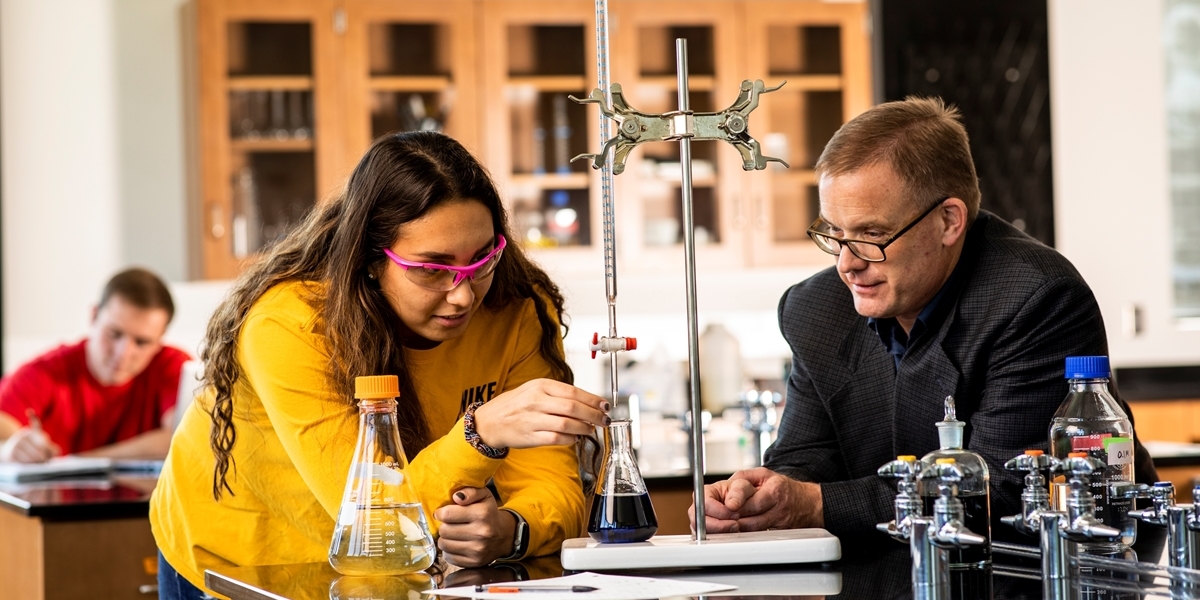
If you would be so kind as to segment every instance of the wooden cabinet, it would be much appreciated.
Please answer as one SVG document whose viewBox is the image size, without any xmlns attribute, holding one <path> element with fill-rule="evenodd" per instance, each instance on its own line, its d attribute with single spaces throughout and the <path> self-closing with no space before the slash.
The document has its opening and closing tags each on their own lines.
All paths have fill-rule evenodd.
<svg viewBox="0 0 1200 600">
<path fill-rule="evenodd" d="M 747 186 L 751 191 L 738 205 L 740 222 L 746 228 L 748 263 L 755 265 L 829 264 L 830 258 L 815 247 L 805 232 L 818 215 L 817 181 L 813 168 L 824 146 L 839 126 L 871 106 L 869 38 L 866 8 L 863 4 L 835 4 L 773 0 L 748 0 L 746 12 L 747 79 L 762 79 L 773 86 L 786 79 L 784 88 L 765 97 L 755 115 L 754 131 L 766 153 L 786 159 L 791 168 L 770 164 L 765 174 L 751 174 Z"/>
<path fill-rule="evenodd" d="M 295 223 L 320 195 L 332 190 L 345 164 L 345 130 L 337 91 L 340 66 L 334 58 L 342 37 L 332 35 L 334 14 L 331 1 L 242 0 L 198 3 L 199 140 L 201 227 L 201 249 L 204 275 L 210 279 L 235 276 L 243 261 Z"/>
<path fill-rule="evenodd" d="M 598 124 L 588 108 L 571 101 L 566 96 L 586 97 L 596 82 L 594 3 L 590 0 L 484 0 L 480 2 L 483 121 L 486 138 L 481 156 L 496 181 L 509 208 L 515 233 L 540 261 L 554 268 L 601 264 L 601 202 L 599 176 L 586 161 L 570 162 L 571 157 L 599 148 Z"/>
<path fill-rule="evenodd" d="M 440 128 L 478 152 L 478 134 L 473 1 L 447 0 L 434 4 L 377 0 L 199 0 L 198 5 L 199 140 L 202 274 L 207 278 L 229 278 L 267 244 L 285 234 L 318 201 L 339 192 L 349 172 L 374 138 L 392 130 Z"/>
<path fill-rule="evenodd" d="M 197 0 L 200 247 L 205 278 L 230 278 L 266 244 L 287 232 L 315 203 L 336 193 L 370 141 L 390 131 L 441 128 L 480 156 L 501 188 L 521 242 L 552 270 L 593 268 L 601 262 L 602 224 L 599 174 L 571 157 L 601 148 L 596 109 L 569 102 L 566 95 L 586 96 L 597 83 L 593 0 L 445 0 L 436 4 L 382 0 Z M 674 38 L 688 38 L 692 110 L 717 111 L 733 103 L 742 79 L 763 79 L 769 86 L 788 79 L 785 89 L 765 96 L 751 117 L 750 132 L 770 155 L 781 155 L 794 166 L 744 173 L 736 150 L 721 142 L 693 143 L 693 170 L 699 265 L 706 269 L 827 262 L 803 233 L 815 215 L 815 178 L 810 167 L 827 139 L 844 121 L 870 106 L 865 4 L 775 0 L 611 0 L 610 5 L 611 81 L 621 83 L 632 106 L 655 114 L 676 109 Z M 676 269 L 683 254 L 677 143 L 648 143 L 636 149 L 616 182 L 616 221 L 620 268 L 643 270 Z"/>
</svg>

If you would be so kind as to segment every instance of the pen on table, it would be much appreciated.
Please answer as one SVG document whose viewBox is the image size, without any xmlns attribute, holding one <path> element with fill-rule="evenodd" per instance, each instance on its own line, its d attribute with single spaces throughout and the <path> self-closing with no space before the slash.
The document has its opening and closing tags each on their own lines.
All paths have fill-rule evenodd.
<svg viewBox="0 0 1200 600">
<path fill-rule="evenodd" d="M 492 585 L 475 585 L 475 591 L 485 593 L 514 593 L 537 592 L 581 593 L 596 591 L 597 587 L 575 585 L 571 586 L 514 586 Z"/>
</svg>

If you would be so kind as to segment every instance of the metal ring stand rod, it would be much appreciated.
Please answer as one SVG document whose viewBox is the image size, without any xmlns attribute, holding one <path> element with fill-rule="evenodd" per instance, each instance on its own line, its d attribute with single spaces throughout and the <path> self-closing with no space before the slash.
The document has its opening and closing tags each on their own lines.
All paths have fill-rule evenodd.
<svg viewBox="0 0 1200 600">
<path fill-rule="evenodd" d="M 673 118 L 684 127 L 675 127 L 675 134 L 679 136 L 682 183 L 681 187 L 685 261 L 691 413 L 695 528 L 694 540 L 701 541 L 706 539 L 704 500 L 704 484 L 705 462 L 698 353 L 698 317 L 695 263 L 694 215 L 691 156 L 691 116 L 688 83 L 687 40 L 679 37 L 676 41 L 677 64 L 678 112 Z"/>
</svg>

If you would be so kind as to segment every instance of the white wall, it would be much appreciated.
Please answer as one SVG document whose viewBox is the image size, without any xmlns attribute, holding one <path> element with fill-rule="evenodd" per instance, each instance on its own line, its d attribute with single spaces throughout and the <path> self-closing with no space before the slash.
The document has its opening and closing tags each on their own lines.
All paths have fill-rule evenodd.
<svg viewBox="0 0 1200 600">
<path fill-rule="evenodd" d="M 1182 331 L 1172 318 L 1171 239 L 1167 136 L 1164 99 L 1163 0 L 1051 0 L 1050 27 L 1056 230 L 1059 249 L 1076 265 L 1096 293 L 1104 316 L 1115 366 L 1194 364 L 1200 362 L 1200 331 Z M 1125 335 L 1123 310 L 1134 304 L 1143 309 L 1144 333 L 1135 337 Z"/>
<path fill-rule="evenodd" d="M 82 336 L 90 303 L 107 276 L 127 263 L 148 265 L 168 278 L 180 309 L 167 339 L 190 350 L 197 347 L 208 315 L 228 284 L 186 282 L 187 263 L 181 0 L 0 0 L 0 174 L 2 185 L 5 370 L 55 343 Z M 1095 288 L 1108 326 L 1115 365 L 1200 363 L 1200 333 L 1178 331 L 1170 319 L 1169 238 L 1160 0 L 1051 0 L 1050 29 L 1057 221 L 1059 246 Z M 774 324 L 774 306 L 785 287 L 811 273 L 806 269 L 713 273 L 700 269 L 700 322 L 723 321 L 740 337 L 743 350 L 763 375 L 773 371 L 787 350 Z M 636 336 L 645 350 L 661 344 L 676 358 L 687 354 L 682 278 L 622 277 L 618 305 L 621 334 Z M 598 389 L 603 376 L 583 349 L 592 332 L 607 330 L 600 264 L 591 274 L 562 275 L 574 323 L 567 345 L 581 384 Z M 1144 307 L 1146 332 L 1138 338 L 1122 336 L 1121 310 L 1132 302 Z M 1130 226 L 1148 232 L 1134 240 L 1123 233 Z"/>
<path fill-rule="evenodd" d="M 0 3 L 0 135 L 0 172 L 3 188 L 3 304 L 6 356 L 46 338 L 75 337 L 86 324 L 88 300 L 120 263 L 120 244 L 123 234 L 119 217 L 117 145 L 112 13 L 109 3 L 90 0 L 57 0 L 49 1 L 5 0 Z"/>
<path fill-rule="evenodd" d="M 169 280 L 180 281 L 186 274 L 185 198 L 179 8 L 184 0 L 0 0 L 0 177 L 2 181 L 4 366 L 7 370 L 55 343 L 78 339 L 85 331 L 91 306 L 108 276 L 131 263 L 150 267 Z"/>
</svg>

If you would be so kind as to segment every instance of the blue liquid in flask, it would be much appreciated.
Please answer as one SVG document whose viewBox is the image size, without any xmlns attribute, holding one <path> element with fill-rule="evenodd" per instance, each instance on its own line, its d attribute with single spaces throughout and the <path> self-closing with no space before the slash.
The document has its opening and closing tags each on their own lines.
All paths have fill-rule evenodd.
<svg viewBox="0 0 1200 600">
<path fill-rule="evenodd" d="M 657 532 L 657 521 L 648 493 L 636 494 L 597 494 L 593 499 L 588 531 L 591 537 L 601 543 L 625 543 L 646 541 Z"/>
</svg>

